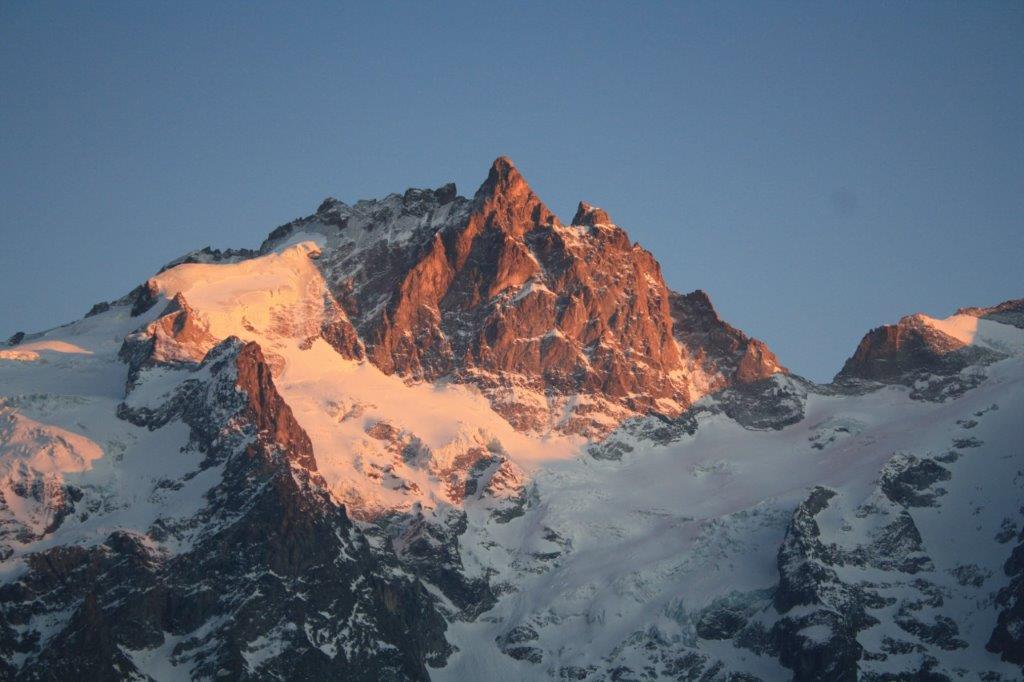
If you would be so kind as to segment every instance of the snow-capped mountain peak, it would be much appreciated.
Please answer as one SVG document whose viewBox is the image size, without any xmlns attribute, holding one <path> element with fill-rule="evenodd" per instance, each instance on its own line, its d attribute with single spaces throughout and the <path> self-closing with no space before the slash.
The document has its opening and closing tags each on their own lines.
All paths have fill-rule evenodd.
<svg viewBox="0 0 1024 682">
<path fill-rule="evenodd" d="M 657 262 L 602 210 L 583 202 L 567 227 L 548 210 L 509 159 L 501 157 L 471 200 L 447 185 L 347 204 L 327 198 L 313 214 L 273 230 L 258 250 L 199 250 L 175 260 L 125 297 L 96 305 L 83 319 L 49 331 L 14 336 L 0 355 L 0 678 L 21 679 L 863 679 L 1020 678 L 1024 598 L 1021 421 L 1024 405 L 1024 301 L 962 310 L 944 320 L 916 314 L 868 333 L 832 383 L 821 386 L 789 373 L 766 345 L 722 321 L 703 290 L 681 295 L 668 289 Z"/>
</svg>

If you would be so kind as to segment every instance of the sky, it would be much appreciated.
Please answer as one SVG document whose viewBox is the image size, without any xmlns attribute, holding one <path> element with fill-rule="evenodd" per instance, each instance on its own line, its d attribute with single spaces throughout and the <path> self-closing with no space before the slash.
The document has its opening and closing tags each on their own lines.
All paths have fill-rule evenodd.
<svg viewBox="0 0 1024 682">
<path fill-rule="evenodd" d="M 817 380 L 829 380 L 868 329 L 917 311 L 944 317 L 960 306 L 988 305 L 1024 295 L 1024 2 L 828 3 L 269 3 L 0 3 L 0 335 L 40 330 L 80 318 L 94 302 L 120 297 L 176 256 L 197 248 L 256 247 L 273 227 L 312 212 L 327 195 L 349 202 L 453 181 L 471 197 L 496 156 L 509 155 L 547 205 L 567 223 L 580 199 L 598 205 L 659 259 L 670 288 L 707 291 L 724 319 L 768 343 L 791 370 Z"/>
</svg>

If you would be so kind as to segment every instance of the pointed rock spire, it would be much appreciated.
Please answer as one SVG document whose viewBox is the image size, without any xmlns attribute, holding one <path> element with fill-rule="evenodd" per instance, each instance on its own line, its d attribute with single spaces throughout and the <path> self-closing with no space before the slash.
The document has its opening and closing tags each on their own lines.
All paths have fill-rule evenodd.
<svg viewBox="0 0 1024 682">
<path fill-rule="evenodd" d="M 510 159 L 501 155 L 492 163 L 487 178 L 477 191 L 475 198 L 478 206 L 477 215 L 483 217 L 486 225 L 518 238 L 534 228 L 553 224 L 557 219 L 533 191 Z"/>
<path fill-rule="evenodd" d="M 515 193 L 523 191 L 533 194 L 531 190 L 523 177 L 510 159 L 505 156 L 499 156 L 492 164 L 489 170 L 488 176 L 477 192 L 477 197 L 485 197 Z"/>
<path fill-rule="evenodd" d="M 572 222 L 572 226 L 592 226 L 600 224 L 613 224 L 611 219 L 606 211 L 600 208 L 581 201 Z"/>
<path fill-rule="evenodd" d="M 324 199 L 317 209 L 316 213 L 319 215 L 330 211 L 343 202 L 331 196 Z"/>
<path fill-rule="evenodd" d="M 440 205 L 444 205 L 454 201 L 458 196 L 456 184 L 450 182 L 434 190 L 435 197 Z"/>
</svg>

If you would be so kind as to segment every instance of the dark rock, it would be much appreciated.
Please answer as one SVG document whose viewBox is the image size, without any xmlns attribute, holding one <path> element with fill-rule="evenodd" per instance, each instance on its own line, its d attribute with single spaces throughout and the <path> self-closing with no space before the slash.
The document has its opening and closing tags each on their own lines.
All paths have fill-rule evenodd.
<svg viewBox="0 0 1024 682">
<path fill-rule="evenodd" d="M 290 407 L 276 391 L 270 368 L 264 359 L 259 344 L 249 342 L 240 348 L 236 358 L 237 374 L 236 386 L 246 395 L 246 403 L 242 413 L 243 418 L 256 428 L 258 439 L 265 441 L 268 448 L 274 445 L 283 449 L 289 459 L 310 471 L 317 471 L 311 440 L 295 419 Z"/>
<path fill-rule="evenodd" d="M 697 431 L 698 425 L 695 413 L 691 410 L 675 418 L 670 418 L 657 413 L 644 417 L 634 418 L 626 421 L 615 431 L 600 442 L 588 446 L 587 451 L 594 459 L 617 461 L 634 449 L 629 441 L 636 440 L 664 446 L 677 441 L 687 435 L 692 435 Z"/>
<path fill-rule="evenodd" d="M 782 620 L 773 629 L 780 662 L 794 672 L 794 679 L 820 682 L 843 681 L 855 682 L 858 678 L 858 662 L 863 654 L 863 648 L 855 637 L 855 631 L 843 617 L 836 613 L 828 611 L 817 611 L 809 616 Z M 812 628 L 821 628 L 823 633 L 810 636 L 804 633 L 813 632 Z"/>
<path fill-rule="evenodd" d="M 700 638 L 713 640 L 731 639 L 746 625 L 747 619 L 744 614 L 727 608 L 702 612 L 696 627 L 697 634 Z"/>
<path fill-rule="evenodd" d="M 1013 299 L 988 308 L 960 308 L 956 314 L 963 314 L 1014 326 L 1018 328 L 1024 329 L 1024 299 Z"/>
<path fill-rule="evenodd" d="M 295 223 L 288 223 L 278 227 L 271 231 L 265 243 L 282 240 L 288 236 L 294 231 Z M 323 201 L 317 210 L 318 215 L 330 208 L 335 200 L 329 198 Z"/>
<path fill-rule="evenodd" d="M 706 293 L 700 289 L 685 295 L 670 292 L 669 296 L 674 324 L 674 334 L 681 344 L 689 350 L 688 354 L 702 365 L 705 372 L 712 376 L 719 375 L 718 383 L 712 388 L 720 389 L 734 382 L 751 383 L 766 379 L 777 373 L 788 373 L 763 342 L 749 337 L 744 333 L 721 320 Z"/>
<path fill-rule="evenodd" d="M 182 264 L 205 263 L 227 263 L 243 261 L 257 256 L 259 252 L 249 249 L 216 249 L 206 246 L 201 249 L 193 251 L 166 264 L 159 270 L 158 274 Z"/>
<path fill-rule="evenodd" d="M 814 606 L 812 610 L 802 609 L 800 615 L 781 618 L 772 629 L 773 644 L 782 663 L 793 670 L 796 678 L 803 680 L 856 680 L 863 649 L 856 637 L 857 630 L 878 622 L 865 612 L 871 597 L 862 588 L 845 584 L 839 578 L 834 567 L 843 560 L 835 548 L 824 544 L 815 517 L 829 506 L 836 493 L 829 489 L 817 486 L 794 513 L 778 556 L 780 582 L 774 598 L 776 610 L 785 615 L 798 606 Z"/>
<path fill-rule="evenodd" d="M 439 204 L 440 205 L 445 205 L 455 200 L 458 195 L 455 183 L 448 183 L 440 187 L 433 191 Z"/>
<path fill-rule="evenodd" d="M 501 649 L 505 654 L 515 659 L 527 661 L 531 663 L 538 664 L 542 662 L 543 658 L 543 652 L 540 648 L 525 646 L 512 646 Z"/>
<path fill-rule="evenodd" d="M 855 390 L 862 381 L 912 386 L 911 398 L 924 400 L 939 401 L 958 396 L 978 385 L 984 378 L 983 373 L 961 374 L 962 370 L 972 366 L 983 366 L 1004 358 L 1004 354 L 989 349 L 968 345 L 932 327 L 919 314 L 902 318 L 896 325 L 886 325 L 872 330 L 864 336 L 853 356 L 848 359 L 833 381 L 837 386 Z"/>
<path fill-rule="evenodd" d="M 436 586 L 459 610 L 457 617 L 466 620 L 472 620 L 493 606 L 497 598 L 491 586 L 485 578 L 467 578 L 461 558 L 458 538 L 465 533 L 468 526 L 465 511 L 452 509 L 439 519 L 430 521 L 419 510 L 407 515 L 398 515 L 387 523 L 392 544 L 405 567 L 422 579 Z"/>
<path fill-rule="evenodd" d="M 321 214 L 329 212 L 342 202 L 333 197 L 326 197 L 318 207 L 316 213 Z M 273 232 L 270 236 L 271 239 L 282 236 L 287 236 L 285 235 L 274 235 Z"/>
<path fill-rule="evenodd" d="M 1010 583 L 1000 590 L 996 597 L 996 605 L 1000 609 L 996 625 L 986 645 L 987 650 L 999 654 L 1003 660 L 1024 666 L 1024 531 L 1018 537 L 1020 543 L 1014 548 L 1004 566 L 1004 572 L 1010 579 Z"/>
<path fill-rule="evenodd" d="M 613 434 L 599 443 L 588 446 L 587 451 L 593 459 L 612 461 L 620 461 L 624 455 L 631 452 L 635 449 L 630 445 L 617 438 Z"/>
<path fill-rule="evenodd" d="M 607 212 L 602 209 L 581 201 L 578 205 L 578 208 L 571 224 L 574 226 L 583 226 L 608 225 L 613 224 Z"/>
<path fill-rule="evenodd" d="M 753 382 L 739 383 L 725 390 L 716 396 L 716 404 L 712 409 L 718 408 L 747 429 L 767 429 L 780 430 L 803 419 L 806 390 L 796 379 L 780 379 L 771 378 Z"/>
<path fill-rule="evenodd" d="M 506 633 L 496 638 L 496 642 L 503 653 L 515 659 L 528 661 L 535 664 L 541 663 L 543 659 L 543 652 L 540 648 L 526 645 L 538 639 L 538 634 L 535 629 L 528 625 L 519 625 Z"/>
<path fill-rule="evenodd" d="M 136 317 L 150 310 L 159 301 L 159 294 L 156 285 L 153 281 L 148 281 L 144 284 L 140 285 L 134 289 L 125 297 L 124 302 L 131 305 L 130 315 Z"/>
<path fill-rule="evenodd" d="M 899 571 L 910 574 L 932 570 L 933 566 L 931 560 L 923 551 L 922 538 L 912 516 L 905 510 L 901 510 L 895 517 L 872 534 L 872 541 L 869 547 L 871 565 L 883 571 Z"/>
<path fill-rule="evenodd" d="M 895 621 L 898 626 L 905 631 L 916 636 L 923 641 L 937 646 L 944 650 L 954 650 L 968 647 L 967 643 L 955 636 L 959 634 L 959 630 L 954 620 L 938 614 L 931 624 L 924 623 L 914 618 L 903 615 L 897 617 Z"/>
<path fill-rule="evenodd" d="M 775 607 L 782 614 L 799 605 L 819 604 L 819 598 L 816 591 L 819 584 L 836 580 L 833 573 L 826 566 L 831 563 L 830 555 L 820 543 L 820 530 L 814 517 L 828 506 L 830 500 L 836 496 L 835 491 L 820 486 L 812 490 L 807 499 L 797 507 L 788 526 L 786 536 L 779 551 L 778 562 L 780 577 L 780 586 L 775 595 Z M 808 561 L 812 558 L 820 558 L 820 561 Z"/>
<path fill-rule="evenodd" d="M 861 678 L 866 682 L 950 682 L 951 678 L 934 670 L 938 663 L 935 658 L 927 655 L 921 655 L 919 666 L 914 670 L 896 673 L 868 674 Z"/>
<path fill-rule="evenodd" d="M 205 323 L 188 304 L 183 295 L 179 293 L 167 305 L 158 318 L 140 330 L 125 337 L 119 352 L 119 358 L 129 366 L 128 383 L 129 387 L 137 380 L 141 371 L 146 368 L 158 365 L 193 368 L 199 365 L 208 350 L 214 347 L 217 342 L 209 332 Z"/>
<path fill-rule="evenodd" d="M 513 628 L 497 640 L 499 644 L 517 644 L 527 642 L 536 641 L 539 637 L 538 633 L 533 627 L 524 624 Z"/>
<path fill-rule="evenodd" d="M 1001 523 L 1000 531 L 996 534 L 995 539 L 999 544 L 1006 544 L 1015 538 L 1018 534 L 1018 527 L 1016 522 L 1011 518 L 1004 518 Z"/>
<path fill-rule="evenodd" d="M 960 565 L 949 571 L 956 579 L 961 586 L 966 586 L 981 587 L 985 582 L 991 576 L 990 572 L 974 564 L 967 564 L 965 565 Z"/>
<path fill-rule="evenodd" d="M 325 313 L 320 335 L 338 354 L 347 359 L 360 360 L 365 359 L 365 348 L 355 328 L 344 311 L 330 294 L 326 294 L 324 302 Z"/>
<path fill-rule="evenodd" d="M 920 459 L 912 455 L 898 455 L 890 460 L 883 470 L 880 482 L 881 488 L 885 495 L 894 502 L 907 507 L 927 507 L 936 505 L 936 498 L 945 493 L 940 489 L 934 488 L 934 483 L 951 479 L 951 473 L 932 459 Z"/>
<path fill-rule="evenodd" d="M 920 653 L 924 651 L 924 647 L 918 644 L 902 640 L 896 640 L 890 637 L 885 637 L 882 642 L 881 648 L 886 654 L 903 655 L 911 653 Z"/>
<path fill-rule="evenodd" d="M 720 669 L 720 665 L 710 664 L 711 659 L 705 655 L 694 651 L 690 651 L 683 654 L 669 658 L 665 663 L 662 671 L 664 676 L 676 680 L 714 680 L 716 674 Z"/>
<path fill-rule="evenodd" d="M 109 302 L 99 302 L 94 304 L 90 309 L 85 315 L 86 318 L 90 317 L 106 312 L 110 309 L 111 305 Z"/>
<path fill-rule="evenodd" d="M 887 325 L 873 329 L 864 336 L 855 353 L 846 363 L 836 378 L 856 378 L 880 381 L 902 380 L 906 374 L 918 371 L 931 371 L 942 368 L 944 374 L 958 372 L 967 365 L 954 352 L 964 347 L 963 343 L 930 327 L 917 316 L 907 316 L 895 325 Z"/>
</svg>

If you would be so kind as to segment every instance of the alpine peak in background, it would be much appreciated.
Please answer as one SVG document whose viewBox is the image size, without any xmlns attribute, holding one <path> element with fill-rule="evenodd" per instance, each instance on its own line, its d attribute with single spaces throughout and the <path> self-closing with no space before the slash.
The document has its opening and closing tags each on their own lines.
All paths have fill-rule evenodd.
<svg viewBox="0 0 1024 682">
<path fill-rule="evenodd" d="M 471 199 L 451 184 L 347 204 L 328 197 L 313 214 L 274 229 L 258 249 L 201 249 L 176 259 L 120 299 L 98 303 L 80 320 L 49 331 L 16 334 L 0 348 L 0 679 L 181 680 L 193 679 L 772 680 L 1020 679 L 1024 653 L 1024 299 L 960 310 L 945 320 L 917 314 L 868 332 L 830 384 L 816 384 L 787 371 L 766 344 L 723 322 L 705 292 L 677 293 L 666 287 L 659 264 L 601 209 L 582 201 L 569 226 L 550 211 L 510 160 L 501 156 Z"/>
</svg>

